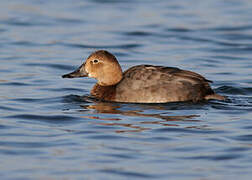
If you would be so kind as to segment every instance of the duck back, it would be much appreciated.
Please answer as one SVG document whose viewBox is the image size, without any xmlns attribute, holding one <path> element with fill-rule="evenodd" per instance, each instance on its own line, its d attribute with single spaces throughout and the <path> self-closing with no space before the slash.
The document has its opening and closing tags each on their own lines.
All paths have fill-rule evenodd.
<svg viewBox="0 0 252 180">
<path fill-rule="evenodd" d="M 194 102 L 202 100 L 209 95 L 215 95 L 214 91 L 210 88 L 209 81 L 199 74 L 190 71 L 182 70 L 178 68 L 170 67 L 157 66 L 147 65 L 138 65 L 140 66 L 135 66 L 127 70 L 123 73 L 123 78 L 114 88 L 114 94 L 112 99 L 105 98 L 105 100 L 110 100 L 120 102 L 152 103 L 160 103 L 182 101 L 194 101 Z"/>
</svg>

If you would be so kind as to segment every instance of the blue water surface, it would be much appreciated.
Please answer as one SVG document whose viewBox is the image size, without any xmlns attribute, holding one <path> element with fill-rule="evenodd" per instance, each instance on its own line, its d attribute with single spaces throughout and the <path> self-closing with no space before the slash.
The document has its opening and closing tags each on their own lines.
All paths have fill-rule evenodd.
<svg viewBox="0 0 252 180">
<path fill-rule="evenodd" d="M 61 0 L 1 0 L 0 11 L 0 156 L 0 180 L 69 179 L 157 179 L 196 180 L 243 179 L 250 180 L 252 176 L 252 18 L 252 0 L 207 0 L 203 1 L 195 0 L 164 1 L 160 0 L 77 0 L 73 1 Z M 216 101 L 193 103 L 141 104 L 131 104 L 100 102 L 90 98 L 89 91 L 95 83 L 95 79 L 62 79 L 61 75 L 70 72 L 79 66 L 91 52 L 100 49 L 105 49 L 115 54 L 124 70 L 136 64 L 148 64 L 174 66 L 197 72 L 214 81 L 212 88 L 220 94 L 228 97 L 227 101 Z"/>
</svg>

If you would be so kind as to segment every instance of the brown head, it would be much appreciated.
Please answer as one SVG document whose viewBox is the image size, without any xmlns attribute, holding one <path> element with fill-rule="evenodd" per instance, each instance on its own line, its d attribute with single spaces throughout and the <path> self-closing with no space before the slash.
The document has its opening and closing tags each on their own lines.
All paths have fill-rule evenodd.
<svg viewBox="0 0 252 180">
<path fill-rule="evenodd" d="M 103 86 L 107 86 L 114 85 L 120 82 L 122 78 L 122 70 L 115 56 L 107 51 L 102 50 L 98 50 L 98 51 L 93 52 L 79 68 L 75 71 L 71 73 L 63 75 L 62 77 L 65 78 L 87 77 L 91 77 L 97 79 L 99 85 Z"/>
</svg>

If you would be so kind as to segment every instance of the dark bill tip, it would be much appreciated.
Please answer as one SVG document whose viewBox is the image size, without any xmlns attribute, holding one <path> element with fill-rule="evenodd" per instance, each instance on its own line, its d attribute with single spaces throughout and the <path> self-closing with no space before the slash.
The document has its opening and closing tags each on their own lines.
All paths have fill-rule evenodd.
<svg viewBox="0 0 252 180">
<path fill-rule="evenodd" d="M 61 78 L 75 78 L 69 74 L 65 74 L 61 76 L 63 77 Z"/>
<path fill-rule="evenodd" d="M 81 72 L 81 67 L 76 70 L 70 73 L 62 75 L 62 78 L 74 78 L 83 77 L 87 77 L 88 76 L 87 72 L 86 72 L 82 70 Z"/>
<path fill-rule="evenodd" d="M 62 78 L 73 78 L 86 77 L 89 75 L 87 74 L 77 72 L 73 72 L 71 73 L 62 75 Z"/>
</svg>

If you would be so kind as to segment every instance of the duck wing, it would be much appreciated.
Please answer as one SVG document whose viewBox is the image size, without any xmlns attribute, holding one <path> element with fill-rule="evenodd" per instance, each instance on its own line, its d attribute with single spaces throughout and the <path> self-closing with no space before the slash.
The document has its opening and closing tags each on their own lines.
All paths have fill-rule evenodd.
<svg viewBox="0 0 252 180">
<path fill-rule="evenodd" d="M 116 88 L 116 98 L 118 101 L 131 102 L 161 102 L 184 101 L 190 101 L 188 100 L 196 101 L 204 99 L 205 95 L 214 94 L 214 93 L 209 84 L 210 80 L 208 80 L 199 74 L 191 71 L 183 70 L 178 68 L 148 65 L 139 65 L 130 68 L 123 73 L 123 78 Z"/>
</svg>

